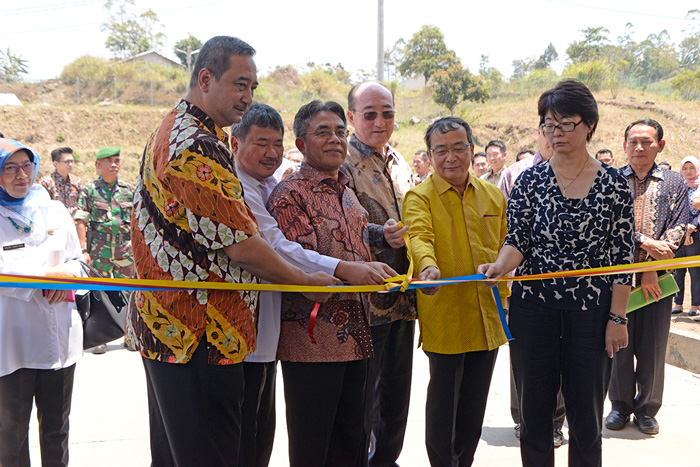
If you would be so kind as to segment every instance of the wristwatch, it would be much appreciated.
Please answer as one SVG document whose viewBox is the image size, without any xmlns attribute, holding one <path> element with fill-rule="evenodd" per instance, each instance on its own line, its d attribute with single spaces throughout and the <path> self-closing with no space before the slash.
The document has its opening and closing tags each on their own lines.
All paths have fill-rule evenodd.
<svg viewBox="0 0 700 467">
<path fill-rule="evenodd" d="M 618 324 L 625 325 L 628 323 L 628 318 L 624 317 L 622 317 L 611 312 L 609 314 L 609 318 L 614 324 Z"/>
</svg>

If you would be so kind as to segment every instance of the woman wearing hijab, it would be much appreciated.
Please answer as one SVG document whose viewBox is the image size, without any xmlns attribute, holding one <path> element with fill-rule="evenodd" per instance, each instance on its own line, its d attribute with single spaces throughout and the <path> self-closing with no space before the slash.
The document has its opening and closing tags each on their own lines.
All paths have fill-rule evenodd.
<svg viewBox="0 0 700 467">
<path fill-rule="evenodd" d="M 28 429 L 33 402 L 36 404 L 39 423 L 42 465 L 68 465 L 68 418 L 70 411 L 75 364 L 82 352 L 82 323 L 70 291 L 0 287 L 0 466 L 29 466 Z M 34 184 L 39 168 L 39 157 L 33 150 L 13 140 L 2 138 L 0 144 L 0 273 L 73 277 L 80 275 L 82 254 L 73 220 L 65 207 L 58 201 L 52 201 L 43 187 Z"/>
<path fill-rule="evenodd" d="M 686 271 L 690 272 L 691 306 L 688 315 L 693 316 L 699 315 L 700 301 L 700 267 L 692 267 L 694 268 L 675 269 L 675 279 L 680 290 L 675 294 L 672 314 L 677 314 L 683 312 L 683 305 L 685 290 L 685 283 Z M 693 199 L 700 195 L 700 162 L 695 156 L 688 156 L 683 159 L 681 163 L 681 173 L 685 179 L 689 188 L 688 193 L 690 205 L 692 205 Z M 684 245 L 676 251 L 676 257 L 683 257 L 700 255 L 700 235 L 697 229 L 699 220 L 700 211 L 691 208 L 691 222 L 688 226 Z"/>
</svg>

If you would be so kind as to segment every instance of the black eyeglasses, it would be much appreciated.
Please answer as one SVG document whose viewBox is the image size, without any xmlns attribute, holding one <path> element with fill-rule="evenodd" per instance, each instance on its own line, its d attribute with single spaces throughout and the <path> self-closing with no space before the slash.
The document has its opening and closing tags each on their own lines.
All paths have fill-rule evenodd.
<svg viewBox="0 0 700 467">
<path fill-rule="evenodd" d="M 372 121 L 376 119 L 380 112 L 375 111 L 359 112 L 353 109 L 354 112 L 362 115 L 365 120 Z M 381 112 L 382 118 L 385 120 L 389 120 L 394 118 L 395 114 L 395 110 L 386 110 Z"/>
<path fill-rule="evenodd" d="M 541 129 L 542 127 L 544 133 L 551 134 L 557 129 L 559 129 L 563 132 L 572 132 L 579 124 L 583 123 L 583 120 L 575 123 L 573 122 L 564 122 L 557 125 L 550 123 L 545 123 L 541 124 Z"/>
<path fill-rule="evenodd" d="M 466 154 L 471 144 L 457 144 L 452 147 L 438 147 L 440 148 L 429 150 L 432 155 L 436 157 L 443 157 L 447 155 L 451 151 L 456 155 L 462 155 Z"/>
<path fill-rule="evenodd" d="M 318 130 L 314 132 L 308 132 L 301 135 L 301 137 L 305 136 L 308 134 L 312 134 L 322 139 L 329 139 L 333 134 L 342 140 L 347 138 L 350 132 L 346 128 L 342 128 L 334 131 L 328 129 L 324 129 Z"/>
<path fill-rule="evenodd" d="M 32 175 L 33 171 L 36 166 L 36 162 L 28 162 L 22 165 L 14 164 L 5 165 L 2 170 L 7 173 L 11 175 L 16 175 L 20 167 L 26 175 Z"/>
</svg>

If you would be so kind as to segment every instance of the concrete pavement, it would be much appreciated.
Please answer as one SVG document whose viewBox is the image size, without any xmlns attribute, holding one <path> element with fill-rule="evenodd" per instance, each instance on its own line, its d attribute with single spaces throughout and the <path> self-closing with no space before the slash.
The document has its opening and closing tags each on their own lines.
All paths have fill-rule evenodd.
<svg viewBox="0 0 700 467">
<path fill-rule="evenodd" d="M 150 462 L 145 377 L 140 355 L 125 350 L 119 343 L 112 343 L 104 356 L 86 353 L 77 366 L 70 431 L 70 465 L 74 467 L 95 467 L 149 466 Z M 643 435 L 631 424 L 619 432 L 604 431 L 604 461 L 606 465 L 646 467 L 657 467 L 665 464 L 677 467 L 700 467 L 700 449 L 697 444 L 700 415 L 700 376 L 667 364 L 665 402 L 657 418 L 660 425 L 660 434 L 656 436 Z M 475 466 L 520 466 L 519 442 L 513 435 L 513 426 L 509 409 L 508 351 L 507 346 L 501 348 L 494 373 L 480 444 L 476 453 Z M 415 352 L 413 389 L 407 436 L 399 464 L 404 467 L 429 465 L 424 445 L 425 397 L 428 379 L 428 363 L 423 351 Z M 288 466 L 281 371 L 278 380 L 278 426 L 271 466 Z M 39 465 L 38 431 L 36 420 L 32 420 L 30 438 L 31 455 L 35 465 Z M 556 465 L 566 465 L 568 443 L 556 450 Z"/>
</svg>

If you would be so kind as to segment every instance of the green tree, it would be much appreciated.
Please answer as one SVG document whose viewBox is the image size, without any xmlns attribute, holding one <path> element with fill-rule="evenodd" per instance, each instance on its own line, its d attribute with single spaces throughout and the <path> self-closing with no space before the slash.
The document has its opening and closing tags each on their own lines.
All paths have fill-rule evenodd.
<svg viewBox="0 0 700 467">
<path fill-rule="evenodd" d="M 550 68 L 551 63 L 558 59 L 558 54 L 555 48 L 551 42 L 545 50 L 541 56 L 534 62 L 533 67 L 535 69 L 545 69 Z"/>
<path fill-rule="evenodd" d="M 183 65 L 187 66 L 187 54 L 180 51 L 187 51 L 192 52 L 197 50 L 201 48 L 203 44 L 202 42 L 191 34 L 188 34 L 188 37 L 177 42 L 175 44 L 173 48 L 175 54 L 180 60 Z"/>
<path fill-rule="evenodd" d="M 4 52 L 0 49 L 0 72 L 2 79 L 11 82 L 21 81 L 21 75 L 27 73 L 27 61 L 23 59 L 18 55 L 11 52 L 9 48 Z"/>
<path fill-rule="evenodd" d="M 533 61 L 530 59 L 517 59 L 512 61 L 512 65 L 513 69 L 512 79 L 516 80 L 520 79 L 524 77 L 532 70 L 533 66 Z"/>
<path fill-rule="evenodd" d="M 104 6 L 109 14 L 110 20 L 102 24 L 101 29 L 110 33 L 105 43 L 107 49 L 111 51 L 116 58 L 127 58 L 149 50 L 161 48 L 165 34 L 154 31 L 160 24 L 156 13 L 149 9 L 140 14 L 133 12 L 134 0 L 108 0 Z"/>
<path fill-rule="evenodd" d="M 436 103 L 446 106 L 451 114 L 460 102 L 467 100 L 477 102 L 483 102 L 488 99 L 489 94 L 480 77 L 474 76 L 458 62 L 454 64 L 445 70 L 439 70 L 434 73 L 431 79 L 430 83 L 434 90 L 433 99 Z"/>
<path fill-rule="evenodd" d="M 398 68 L 403 60 L 403 52 L 406 46 L 404 39 L 400 38 L 391 49 L 387 49 L 384 54 L 384 60 L 387 73 L 387 80 L 390 81 L 396 79 L 398 72 Z"/>
<path fill-rule="evenodd" d="M 679 68 L 679 63 L 677 53 L 673 45 L 669 43 L 670 38 L 667 31 L 663 30 L 658 34 L 652 34 L 639 44 L 640 58 L 636 66 L 635 74 L 640 77 L 644 77 L 650 81 L 657 81 L 671 76 Z"/>
<path fill-rule="evenodd" d="M 406 45 L 403 55 L 403 60 L 398 69 L 402 76 L 413 76 L 417 74 L 423 74 L 426 84 L 430 80 L 431 76 L 439 70 L 445 70 L 459 62 L 458 58 L 453 50 L 448 49 L 444 41 L 444 36 L 438 27 L 430 25 L 423 25 L 420 30 L 413 35 Z"/>
<path fill-rule="evenodd" d="M 576 41 L 570 44 L 566 51 L 567 55 L 572 63 L 579 62 L 585 62 L 599 59 L 603 57 L 605 48 L 610 43 L 607 37 L 609 30 L 603 27 L 598 27 L 594 28 L 590 27 L 580 31 L 584 34 L 584 39 L 580 41 Z"/>
</svg>

